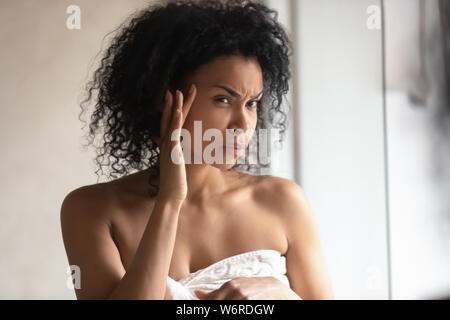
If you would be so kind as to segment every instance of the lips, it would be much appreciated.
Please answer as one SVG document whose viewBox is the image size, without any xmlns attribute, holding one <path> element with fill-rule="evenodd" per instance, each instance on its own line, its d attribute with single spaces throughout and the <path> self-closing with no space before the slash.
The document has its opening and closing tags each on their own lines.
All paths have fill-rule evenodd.
<svg viewBox="0 0 450 320">
<path fill-rule="evenodd" d="M 244 146 L 239 144 L 234 144 L 236 145 L 225 145 L 224 148 L 225 148 L 227 153 L 230 153 L 234 155 L 234 157 L 237 157 L 243 155 L 245 152 L 245 148 Z"/>
<path fill-rule="evenodd" d="M 239 144 L 230 144 L 225 146 L 227 147 L 225 148 L 233 148 L 237 150 L 241 150 L 245 149 L 245 145 Z"/>
</svg>

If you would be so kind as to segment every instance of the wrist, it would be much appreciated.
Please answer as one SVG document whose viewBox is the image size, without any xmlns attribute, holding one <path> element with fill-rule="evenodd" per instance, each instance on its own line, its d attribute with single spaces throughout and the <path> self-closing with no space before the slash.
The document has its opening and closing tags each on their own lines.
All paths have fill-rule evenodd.
<svg viewBox="0 0 450 320">
<path fill-rule="evenodd" d="M 179 200 L 174 200 L 173 198 L 165 196 L 157 196 L 156 200 L 156 204 L 165 208 L 176 209 L 180 209 L 182 205 L 183 201 Z"/>
</svg>

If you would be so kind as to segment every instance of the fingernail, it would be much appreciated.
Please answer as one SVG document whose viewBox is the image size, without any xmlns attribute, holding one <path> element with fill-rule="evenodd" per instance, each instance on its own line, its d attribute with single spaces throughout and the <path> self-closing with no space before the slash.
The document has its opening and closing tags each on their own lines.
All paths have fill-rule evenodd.
<svg viewBox="0 0 450 320">
<path fill-rule="evenodd" d="M 189 93 L 192 93 L 194 90 L 194 84 L 192 84 L 189 90 Z"/>
<path fill-rule="evenodd" d="M 165 99 L 167 102 L 169 99 L 169 90 L 166 90 Z"/>
</svg>

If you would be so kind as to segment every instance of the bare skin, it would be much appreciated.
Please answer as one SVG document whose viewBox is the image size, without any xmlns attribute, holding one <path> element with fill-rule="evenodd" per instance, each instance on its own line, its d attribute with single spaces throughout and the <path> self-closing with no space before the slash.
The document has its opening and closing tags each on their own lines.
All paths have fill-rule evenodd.
<svg viewBox="0 0 450 320">
<path fill-rule="evenodd" d="M 182 171 L 166 170 L 166 180 L 157 196 L 148 198 L 148 172 L 143 170 L 109 182 L 86 186 L 74 190 L 64 201 L 62 213 L 63 236 L 70 264 L 81 265 L 82 288 L 76 291 L 78 299 L 102 299 L 108 296 L 129 271 L 156 203 L 180 203 L 173 209 L 176 213 L 176 230 L 168 275 L 176 281 L 189 274 L 230 256 L 260 249 L 274 249 L 287 257 L 287 273 L 293 293 L 304 299 L 333 299 L 329 276 L 326 270 L 313 213 L 301 188 L 293 182 L 283 178 L 242 174 L 229 170 L 233 164 L 220 164 L 185 164 Z M 226 128 L 241 128 L 245 131 L 254 130 L 256 123 L 255 97 L 263 90 L 261 70 L 256 60 L 247 60 L 240 56 L 219 58 L 201 68 L 187 81 L 196 85 L 190 107 L 183 108 L 181 127 L 193 133 L 193 120 L 202 120 L 202 129 L 216 128 L 225 133 Z M 225 286 L 207 295 L 199 293 L 199 297 L 207 299 L 241 298 L 276 299 L 273 292 L 256 296 L 251 292 L 261 292 L 261 280 L 237 279 L 229 286 Z M 191 99 L 184 87 L 185 94 L 177 93 L 172 103 Z M 290 293 L 281 289 L 276 293 L 280 299 L 296 298 Z M 241 98 L 234 97 L 225 89 L 212 86 L 216 84 L 221 84 L 240 94 Z M 159 145 L 162 140 L 155 138 Z M 204 141 L 203 148 L 209 143 Z"/>
<path fill-rule="evenodd" d="M 253 177 L 249 175 L 243 179 L 253 182 L 241 182 L 230 190 L 228 194 L 206 200 L 202 203 L 191 203 L 184 201 L 178 221 L 177 234 L 169 274 L 174 280 L 178 280 L 193 272 L 222 259 L 236 254 L 259 249 L 275 249 L 285 255 L 287 248 L 287 241 L 279 218 L 261 205 L 255 197 L 255 180 L 263 177 Z M 120 250 L 125 270 L 131 262 L 144 230 L 146 222 L 149 218 L 154 200 L 147 200 L 145 196 L 130 192 L 127 196 L 126 188 L 141 183 L 145 187 L 145 171 L 123 180 L 116 182 L 116 192 L 122 196 L 116 196 L 116 201 L 121 198 L 128 198 L 125 202 L 132 202 L 136 204 L 135 210 L 126 205 L 112 217 L 115 241 Z"/>
</svg>

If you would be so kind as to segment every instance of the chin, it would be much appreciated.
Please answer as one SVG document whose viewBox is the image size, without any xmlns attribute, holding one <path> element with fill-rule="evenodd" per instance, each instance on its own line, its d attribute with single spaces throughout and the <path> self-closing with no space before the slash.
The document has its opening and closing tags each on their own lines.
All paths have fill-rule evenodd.
<svg viewBox="0 0 450 320">
<path fill-rule="evenodd" d="M 236 152 L 232 153 L 228 153 L 228 154 L 224 152 L 217 160 L 214 156 L 213 154 L 212 158 L 208 160 L 210 161 L 205 161 L 205 159 L 201 159 L 202 164 L 206 164 L 214 167 L 220 170 L 225 171 L 229 170 L 238 163 L 239 158 L 241 161 L 240 160 L 239 163 L 244 163 L 243 159 L 240 159 L 241 158 L 244 153 L 245 155 L 245 151 L 241 151 L 238 153 Z M 191 158 L 194 163 L 194 156 L 195 155 L 191 154 Z M 220 157 L 221 161 L 218 160 Z"/>
<path fill-rule="evenodd" d="M 236 163 L 236 161 L 232 162 L 234 163 L 227 163 L 229 164 L 223 163 L 225 164 L 219 164 L 215 163 L 213 164 L 209 164 L 209 165 L 218 169 L 222 171 L 227 171 L 231 169 Z"/>
</svg>

